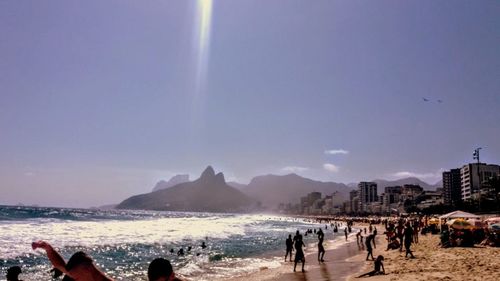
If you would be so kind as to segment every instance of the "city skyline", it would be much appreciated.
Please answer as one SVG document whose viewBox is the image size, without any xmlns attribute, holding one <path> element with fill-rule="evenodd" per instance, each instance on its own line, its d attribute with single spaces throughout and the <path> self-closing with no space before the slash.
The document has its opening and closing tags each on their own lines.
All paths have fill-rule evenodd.
<svg viewBox="0 0 500 281">
<path fill-rule="evenodd" d="M 472 4 L 468 1 L 439 2 L 431 1 L 406 2 L 320 1 L 309 3 L 298 1 L 257 2 L 253 1 L 173 1 L 166 3 L 138 3 L 131 1 L 88 1 L 84 3 L 23 1 L 5 1 L 0 4 L 0 31 L 5 39 L 0 42 L 0 82 L 3 87 L 0 96 L 0 204 L 31 204 L 87 207 L 117 202 L 131 195 L 150 191 L 157 181 L 186 173 L 196 179 L 207 164 L 224 173 L 227 180 L 246 183 L 256 175 L 294 173 L 317 180 L 349 183 L 370 180 L 415 177 L 433 184 L 440 180 L 443 172 L 473 162 L 472 151 L 480 146 L 482 163 L 500 164 L 500 94 L 500 57 L 497 50 L 500 6 L 485 0 Z"/>
</svg>

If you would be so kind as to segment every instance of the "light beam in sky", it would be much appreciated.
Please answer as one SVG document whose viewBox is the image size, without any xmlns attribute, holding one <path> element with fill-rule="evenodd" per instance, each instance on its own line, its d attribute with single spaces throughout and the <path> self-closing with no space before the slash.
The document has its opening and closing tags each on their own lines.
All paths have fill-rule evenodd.
<svg viewBox="0 0 500 281">
<path fill-rule="evenodd" d="M 213 0 L 197 0 L 196 5 L 196 9 L 194 31 L 194 52 L 196 59 L 196 65 L 194 97 L 194 123 L 196 124 L 200 114 L 206 93 L 207 79 L 207 75 L 209 56 L 210 43 L 211 23 Z"/>
</svg>

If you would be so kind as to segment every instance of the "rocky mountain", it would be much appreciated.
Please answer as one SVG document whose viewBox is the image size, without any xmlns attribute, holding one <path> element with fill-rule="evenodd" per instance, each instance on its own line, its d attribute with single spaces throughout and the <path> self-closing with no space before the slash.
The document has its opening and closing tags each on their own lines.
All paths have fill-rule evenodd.
<svg viewBox="0 0 500 281">
<path fill-rule="evenodd" d="M 226 182 L 222 173 L 215 174 L 213 168 L 209 166 L 205 170 L 197 180 L 190 182 L 181 183 L 166 189 L 161 189 L 150 193 L 133 196 L 120 203 L 117 207 L 119 209 L 135 209 L 156 210 L 218 212 L 234 212 L 247 211 L 251 209 L 255 206 L 255 201 L 240 191 L 230 186 Z"/>
<path fill-rule="evenodd" d="M 155 186 L 152 191 L 157 191 L 163 189 L 169 188 L 178 184 L 182 183 L 189 182 L 189 175 L 187 174 L 180 174 L 182 175 L 177 175 L 172 177 L 169 181 L 160 180 Z"/>
<path fill-rule="evenodd" d="M 433 185 L 427 183 L 417 178 L 413 177 L 408 177 L 410 178 L 405 178 L 392 181 L 384 180 L 380 179 L 374 180 L 372 181 L 377 183 L 378 194 L 380 194 L 384 192 L 385 187 L 390 186 L 402 186 L 406 184 L 414 184 L 419 185 L 425 190 L 436 190 L 436 186 L 437 188 L 439 184 L 439 181 L 437 184 Z"/>
<path fill-rule="evenodd" d="M 250 183 L 246 187 L 242 189 L 244 193 L 262 203 L 262 206 L 269 208 L 274 208 L 281 203 L 296 203 L 300 202 L 300 198 L 311 192 L 321 192 L 323 196 L 335 193 L 334 202 L 336 203 L 340 203 L 348 199 L 348 194 L 351 189 L 343 183 L 325 182 L 317 181 L 302 177 L 296 174 L 289 174 L 287 175 L 272 175 L 258 176 L 252 179 Z"/>
</svg>

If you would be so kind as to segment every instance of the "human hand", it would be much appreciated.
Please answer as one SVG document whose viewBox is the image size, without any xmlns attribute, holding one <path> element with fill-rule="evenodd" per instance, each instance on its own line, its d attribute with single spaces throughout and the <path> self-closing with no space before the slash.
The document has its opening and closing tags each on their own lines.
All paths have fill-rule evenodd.
<svg viewBox="0 0 500 281">
<path fill-rule="evenodd" d="M 39 241 L 33 242 L 32 245 L 32 249 L 35 250 L 38 248 L 40 248 L 46 250 L 50 248 L 52 248 L 50 244 L 44 241 L 40 240 Z"/>
</svg>

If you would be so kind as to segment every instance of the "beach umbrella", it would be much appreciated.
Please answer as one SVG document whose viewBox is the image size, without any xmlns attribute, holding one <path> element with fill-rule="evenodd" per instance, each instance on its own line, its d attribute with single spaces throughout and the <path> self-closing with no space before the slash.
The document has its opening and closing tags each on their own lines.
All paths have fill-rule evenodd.
<svg viewBox="0 0 500 281">
<path fill-rule="evenodd" d="M 486 224 L 482 221 L 477 219 L 470 219 L 466 221 L 470 223 L 470 224 L 476 228 L 481 228 L 485 227 Z"/>
<path fill-rule="evenodd" d="M 492 224 L 489 226 L 492 230 L 499 231 L 500 231 L 500 223 L 494 223 L 496 224 Z"/>
<path fill-rule="evenodd" d="M 463 219 L 455 219 L 447 222 L 448 225 L 453 228 L 458 230 L 465 229 L 470 229 L 474 228 L 472 224 L 467 221 Z"/>
<path fill-rule="evenodd" d="M 493 218 L 489 218 L 484 221 L 489 224 L 493 224 L 500 223 L 500 217 L 491 217 Z"/>
<path fill-rule="evenodd" d="M 439 224 L 439 219 L 437 218 L 431 218 L 430 220 L 429 218 L 428 224 Z"/>
</svg>

